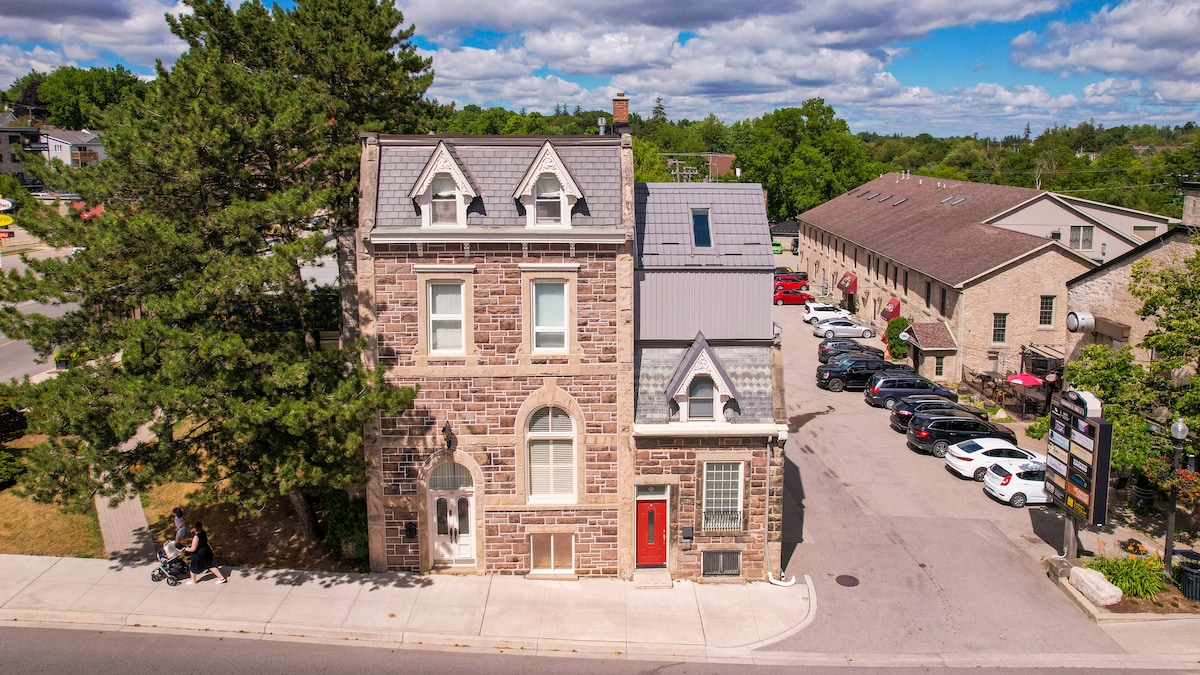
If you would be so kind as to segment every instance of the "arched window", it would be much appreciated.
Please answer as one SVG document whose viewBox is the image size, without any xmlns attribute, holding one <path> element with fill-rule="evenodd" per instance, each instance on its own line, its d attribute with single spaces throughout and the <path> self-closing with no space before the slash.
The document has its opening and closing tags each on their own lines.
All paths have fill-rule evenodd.
<svg viewBox="0 0 1200 675">
<path fill-rule="evenodd" d="M 536 181 L 534 193 L 535 197 L 536 219 L 537 224 L 560 224 L 562 220 L 562 201 L 563 191 L 561 185 L 556 177 L 549 175 L 543 175 Z"/>
<path fill-rule="evenodd" d="M 562 502 L 575 500 L 575 467 L 574 424 L 570 416 L 562 409 L 555 407 L 543 407 L 535 412 L 530 418 L 527 429 L 527 463 L 528 497 L 530 501 Z"/>
<path fill-rule="evenodd" d="M 714 420 L 714 384 L 712 379 L 706 376 L 696 376 L 689 385 L 688 400 L 688 420 Z"/>
<path fill-rule="evenodd" d="M 440 174 L 432 181 L 429 193 L 430 197 L 431 219 L 432 224 L 458 224 L 458 211 L 457 207 L 458 195 L 458 188 L 453 178 L 445 174 Z"/>
</svg>

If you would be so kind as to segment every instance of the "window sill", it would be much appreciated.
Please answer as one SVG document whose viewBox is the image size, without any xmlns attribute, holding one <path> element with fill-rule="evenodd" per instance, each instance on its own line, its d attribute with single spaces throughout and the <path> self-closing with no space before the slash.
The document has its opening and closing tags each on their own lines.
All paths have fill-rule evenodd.
<svg viewBox="0 0 1200 675">
<path fill-rule="evenodd" d="M 524 576 L 525 579 L 532 580 L 555 581 L 578 581 L 579 577 L 574 571 L 566 571 L 562 572 L 554 571 L 534 570 Z"/>
</svg>

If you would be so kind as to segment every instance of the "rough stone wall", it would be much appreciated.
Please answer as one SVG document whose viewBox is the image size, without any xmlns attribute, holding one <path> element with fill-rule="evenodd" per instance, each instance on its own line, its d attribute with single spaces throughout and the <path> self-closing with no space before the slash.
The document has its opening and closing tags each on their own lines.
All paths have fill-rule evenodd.
<svg viewBox="0 0 1200 675">
<path fill-rule="evenodd" d="M 1182 265 L 1183 260 L 1196 254 L 1198 248 L 1182 237 L 1166 239 L 1162 245 L 1147 250 L 1144 255 L 1096 273 L 1069 288 L 1069 310 L 1089 312 L 1093 315 L 1130 326 L 1128 344 L 1132 346 L 1135 359 L 1144 364 L 1150 361 L 1151 352 L 1139 346 L 1154 325 L 1152 321 L 1145 320 L 1136 314 L 1143 304 L 1128 291 L 1132 278 L 1132 266 L 1139 260 L 1150 260 L 1156 265 Z M 1078 358 L 1081 349 L 1088 344 L 1102 344 L 1119 347 L 1110 337 L 1097 332 L 1067 333 L 1069 359 Z"/>
<path fill-rule="evenodd" d="M 768 541 L 781 535 L 781 522 L 779 518 L 769 523 L 767 518 L 770 505 L 768 497 L 768 467 L 770 463 L 770 485 L 782 485 L 782 459 L 770 457 L 765 438 L 638 438 L 636 442 L 636 473 L 641 484 L 654 484 L 656 476 L 671 487 L 669 502 L 668 559 L 675 578 L 688 579 L 702 577 L 702 552 L 706 550 L 741 551 L 741 577 L 748 580 L 764 580 L 770 568 L 767 552 Z M 743 529 L 735 532 L 706 532 L 703 528 L 703 473 L 705 461 L 743 461 Z M 692 526 L 694 535 L 692 550 L 684 551 L 681 547 L 684 526 Z"/>
<path fill-rule="evenodd" d="M 582 576 L 615 576 L 618 570 L 617 509 L 587 510 L 564 508 L 531 512 L 489 511 L 485 516 L 485 568 L 488 573 L 509 574 L 527 574 L 532 566 L 531 535 L 540 528 L 561 528 L 575 533 L 574 544 L 575 573 Z"/>
</svg>

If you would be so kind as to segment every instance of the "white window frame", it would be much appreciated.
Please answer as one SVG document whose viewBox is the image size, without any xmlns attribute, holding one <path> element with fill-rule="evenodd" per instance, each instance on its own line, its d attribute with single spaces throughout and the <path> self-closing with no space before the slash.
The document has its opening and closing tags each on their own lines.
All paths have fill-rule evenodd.
<svg viewBox="0 0 1200 675">
<path fill-rule="evenodd" d="M 1070 226 L 1070 232 L 1069 247 L 1074 250 L 1091 251 L 1094 247 L 1094 226 L 1085 225 L 1079 226 Z"/>
<path fill-rule="evenodd" d="M 421 218 L 421 227 L 427 229 L 465 228 L 467 223 L 467 210 L 470 203 L 477 195 L 473 187 L 444 141 L 439 141 L 430 158 L 409 191 L 408 196 L 419 209 Z M 451 179 L 455 185 L 455 222 L 434 222 L 433 213 L 433 184 L 437 179 Z"/>
<path fill-rule="evenodd" d="M 687 414 L 689 420 L 700 421 L 715 421 L 717 417 L 717 409 L 719 398 L 719 392 L 715 380 L 706 374 L 697 374 L 688 384 L 688 397 Z M 694 414 L 694 402 L 707 401 L 711 411 L 707 416 Z M 709 388 L 709 396 L 705 397 L 695 395 L 694 389 L 698 383 L 707 381 Z"/>
<path fill-rule="evenodd" d="M 702 490 L 702 520 L 701 529 L 707 532 L 720 531 L 739 532 L 743 530 L 743 512 L 745 469 L 745 461 L 705 461 L 703 465 Z M 736 496 L 733 502 L 728 494 L 718 496 L 711 493 L 719 490 L 728 493 L 730 487 L 725 480 L 723 485 L 710 485 L 710 479 L 716 475 L 719 467 L 723 478 L 732 467 L 736 467 Z M 710 512 L 721 511 L 721 515 L 714 514 L 710 517 Z M 726 512 L 737 512 L 732 517 Z M 714 506 L 712 502 L 718 502 L 720 506 Z M 737 506 L 729 507 L 730 503 Z"/>
<path fill-rule="evenodd" d="M 531 332 L 531 352 L 536 353 L 567 353 L 570 348 L 570 337 L 568 328 L 570 324 L 571 315 L 570 308 L 570 282 L 565 279 L 538 279 L 531 282 L 530 295 L 532 302 L 530 314 Z M 538 319 L 542 301 L 538 293 L 538 288 L 556 286 L 561 288 L 561 306 L 562 324 L 553 326 L 544 326 L 539 324 Z M 538 345 L 539 337 L 548 335 L 561 335 L 561 346 L 553 347 L 542 347 Z"/>
<path fill-rule="evenodd" d="M 564 223 L 564 215 L 569 208 L 566 203 L 566 192 L 562 183 L 555 174 L 543 173 L 534 181 L 533 190 L 534 224 L 538 226 L 561 227 Z M 557 206 L 558 212 L 557 216 L 545 219 L 541 216 L 539 207 L 544 204 Z M 556 198 L 542 198 L 540 195 L 555 191 L 559 194 Z M 544 190 L 543 185 L 553 180 L 556 190 Z"/>
<path fill-rule="evenodd" d="M 575 503 L 577 499 L 577 480 L 578 464 L 576 454 L 576 422 L 565 409 L 555 406 L 542 406 L 531 415 L 526 424 L 525 451 L 526 459 L 526 493 L 528 503 Z M 543 411 L 549 411 L 550 418 L 548 431 L 533 431 L 533 423 Z M 544 460 L 535 457 L 534 445 L 548 442 L 548 453 Z M 555 429 L 555 423 L 565 417 L 571 429 Z M 547 490 L 535 489 L 535 482 L 548 481 Z M 535 475 L 539 472 L 548 473 L 544 477 Z M 569 459 L 569 466 L 564 466 Z"/>
<path fill-rule="evenodd" d="M 1007 325 L 1008 313 L 993 313 L 992 342 L 996 344 L 1007 343 Z M 999 330 L 1000 339 L 995 339 Z"/>
<path fill-rule="evenodd" d="M 524 209 L 527 229 L 565 230 L 571 227 L 571 213 L 577 201 L 585 197 L 551 142 L 546 141 L 525 174 L 512 193 L 512 198 L 518 200 Z M 547 178 L 553 178 L 558 182 L 560 212 L 558 221 L 539 221 L 537 211 L 539 189 L 537 183 Z"/>
<path fill-rule="evenodd" d="M 461 226 L 465 224 L 465 210 L 462 203 L 463 199 L 453 177 L 447 173 L 439 173 L 432 179 L 425 202 L 425 206 L 428 210 L 429 222 L 429 227 Z M 437 204 L 450 202 L 454 205 L 454 220 L 438 220 L 437 215 Z M 436 189 L 439 183 L 445 184 L 447 182 L 455 186 L 451 198 L 438 198 Z"/>
<path fill-rule="evenodd" d="M 426 329 L 428 337 L 429 354 L 438 354 L 461 355 L 465 353 L 467 339 L 465 283 L 460 280 L 435 280 L 426 284 L 426 289 L 428 313 Z M 435 326 L 435 322 L 457 322 L 460 334 L 460 344 L 454 348 L 441 348 L 436 345 L 437 330 Z M 439 313 L 435 311 L 434 295 L 435 288 L 458 288 L 458 312 Z"/>
</svg>

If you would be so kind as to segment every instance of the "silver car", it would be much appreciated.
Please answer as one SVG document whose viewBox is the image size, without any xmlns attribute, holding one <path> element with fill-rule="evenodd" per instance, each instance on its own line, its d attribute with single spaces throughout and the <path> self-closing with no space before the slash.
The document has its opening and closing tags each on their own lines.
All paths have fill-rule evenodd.
<svg viewBox="0 0 1200 675">
<path fill-rule="evenodd" d="M 843 317 L 837 317 L 819 321 L 813 325 L 813 335 L 826 338 L 841 337 L 854 337 L 871 338 L 876 334 L 872 326 L 860 324 Z"/>
</svg>

